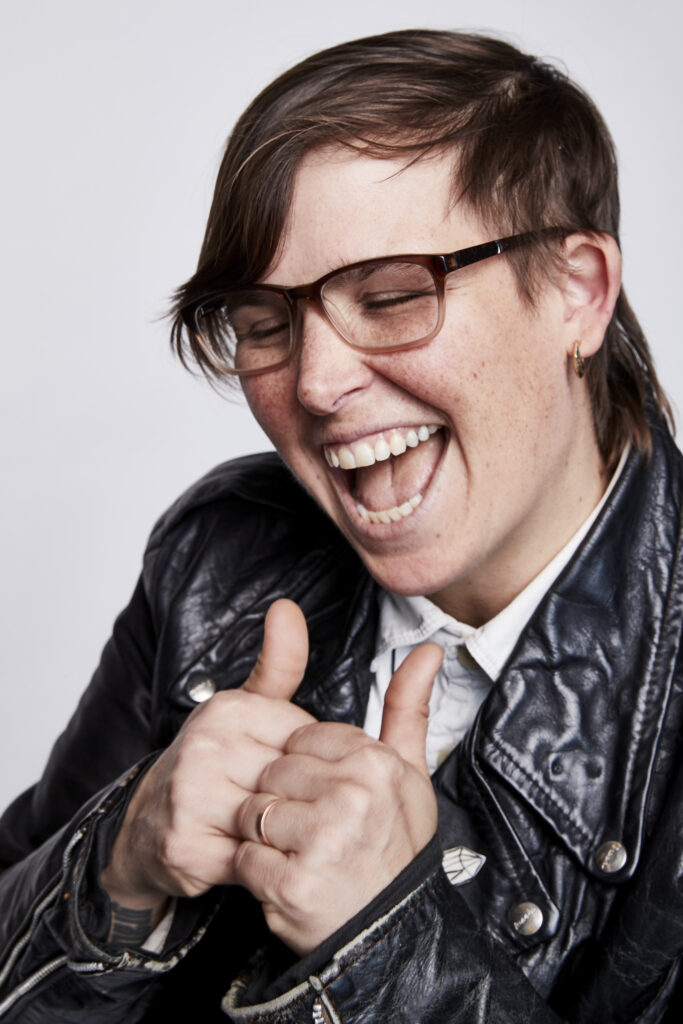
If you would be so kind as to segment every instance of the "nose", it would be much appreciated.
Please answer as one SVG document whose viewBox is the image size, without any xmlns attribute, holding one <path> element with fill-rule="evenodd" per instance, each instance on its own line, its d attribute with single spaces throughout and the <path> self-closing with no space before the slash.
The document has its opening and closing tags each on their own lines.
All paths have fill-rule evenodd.
<svg viewBox="0 0 683 1024">
<path fill-rule="evenodd" d="M 316 415 L 327 415 L 340 409 L 349 398 L 368 387 L 373 379 L 373 372 L 364 353 L 354 349 L 345 342 L 319 309 L 309 302 L 299 302 L 297 312 L 298 353 L 297 370 L 297 396 L 299 401 L 307 410 Z"/>
</svg>

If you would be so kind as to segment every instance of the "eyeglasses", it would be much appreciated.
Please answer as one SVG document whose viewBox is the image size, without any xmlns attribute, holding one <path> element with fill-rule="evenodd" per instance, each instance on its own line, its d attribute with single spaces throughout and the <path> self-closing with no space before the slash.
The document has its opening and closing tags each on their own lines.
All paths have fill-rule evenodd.
<svg viewBox="0 0 683 1024">
<path fill-rule="evenodd" d="M 438 333 L 443 324 L 445 309 L 445 279 L 448 274 L 528 243 L 537 233 L 523 233 L 484 243 L 446 254 L 430 255 L 399 255 L 361 261 L 335 269 L 312 283 L 293 288 L 264 285 L 229 288 L 207 294 L 182 307 L 179 314 L 212 365 L 220 372 L 247 377 L 274 370 L 288 363 L 297 344 L 301 316 L 300 302 L 311 302 L 347 344 L 359 351 L 391 353 L 426 344 Z"/>
</svg>

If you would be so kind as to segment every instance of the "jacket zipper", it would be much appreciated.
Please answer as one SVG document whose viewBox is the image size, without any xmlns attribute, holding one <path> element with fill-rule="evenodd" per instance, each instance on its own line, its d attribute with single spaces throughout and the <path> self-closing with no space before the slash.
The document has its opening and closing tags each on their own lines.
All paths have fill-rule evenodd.
<svg viewBox="0 0 683 1024">
<path fill-rule="evenodd" d="M 4 968 L 0 974 L 0 986 L 3 983 L 6 977 L 11 970 L 20 952 L 28 942 L 31 936 L 36 920 L 48 905 L 53 902 L 60 888 L 60 883 L 58 882 L 34 909 L 31 918 L 31 922 L 25 934 L 18 939 L 14 947 L 10 952 Z M 5 1004 L 0 1004 L 0 1008 Z"/>
<path fill-rule="evenodd" d="M 324 992 L 320 992 L 320 995 L 315 1000 L 312 1005 L 312 1024 L 343 1024 Z"/>
<path fill-rule="evenodd" d="M 67 955 L 62 955 L 44 965 L 28 978 L 23 981 L 0 1005 L 0 1017 L 4 1015 L 19 998 L 29 992 L 51 974 L 60 967 L 68 964 L 74 972 L 85 973 L 105 972 L 109 966 L 103 962 L 69 963 Z"/>
<path fill-rule="evenodd" d="M 44 965 L 32 975 L 21 983 L 0 1005 L 0 1018 L 13 1006 L 15 1002 L 61 966 L 67 963 L 67 955 L 63 955 Z"/>
<path fill-rule="evenodd" d="M 316 999 L 312 1006 L 312 1018 L 313 1024 L 331 1024 L 331 1020 L 320 1000 Z"/>
<path fill-rule="evenodd" d="M 35 907 L 32 913 L 30 924 L 26 932 L 18 939 L 10 953 L 4 968 L 0 976 L 0 986 L 11 970 L 21 951 L 29 941 L 40 917 L 49 905 L 53 903 L 59 892 L 61 885 L 61 879 Z M 62 955 L 45 964 L 22 982 L 0 1003 L 0 1018 L 8 1011 L 20 997 L 27 993 L 48 976 L 61 966 L 67 963 L 68 959 L 67 955 Z M 83 837 L 84 831 L 79 829 L 72 837 L 65 849 L 62 860 L 62 868 L 64 873 L 68 865 L 72 849 Z"/>
</svg>

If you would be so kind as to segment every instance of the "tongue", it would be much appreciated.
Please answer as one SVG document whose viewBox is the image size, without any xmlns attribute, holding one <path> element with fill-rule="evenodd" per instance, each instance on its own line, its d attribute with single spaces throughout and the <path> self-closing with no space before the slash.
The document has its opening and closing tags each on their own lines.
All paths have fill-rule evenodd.
<svg viewBox="0 0 683 1024">
<path fill-rule="evenodd" d="M 404 454 L 355 471 L 355 498 L 367 509 L 373 511 L 383 511 L 400 505 L 424 490 L 429 481 L 439 456 L 441 448 L 441 431 L 427 441 L 422 443 L 416 448 L 407 450 Z"/>
</svg>

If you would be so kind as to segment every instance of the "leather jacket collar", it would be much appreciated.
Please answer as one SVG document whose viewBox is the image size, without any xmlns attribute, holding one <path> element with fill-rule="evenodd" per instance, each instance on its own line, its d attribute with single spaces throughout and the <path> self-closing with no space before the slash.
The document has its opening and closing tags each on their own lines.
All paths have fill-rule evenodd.
<svg viewBox="0 0 683 1024">
<path fill-rule="evenodd" d="M 656 436 L 651 460 L 633 452 L 614 491 L 586 540 L 538 607 L 481 713 L 473 742 L 480 758 L 517 791 L 595 877 L 605 878 L 594 857 L 601 844 L 615 839 L 624 846 L 627 858 L 624 866 L 610 874 L 610 881 L 621 881 L 633 875 L 641 852 L 648 801 L 653 795 L 653 767 L 660 747 L 674 740 L 675 722 L 666 723 L 683 620 L 683 586 L 680 568 L 680 464 L 670 440 Z"/>
</svg>

